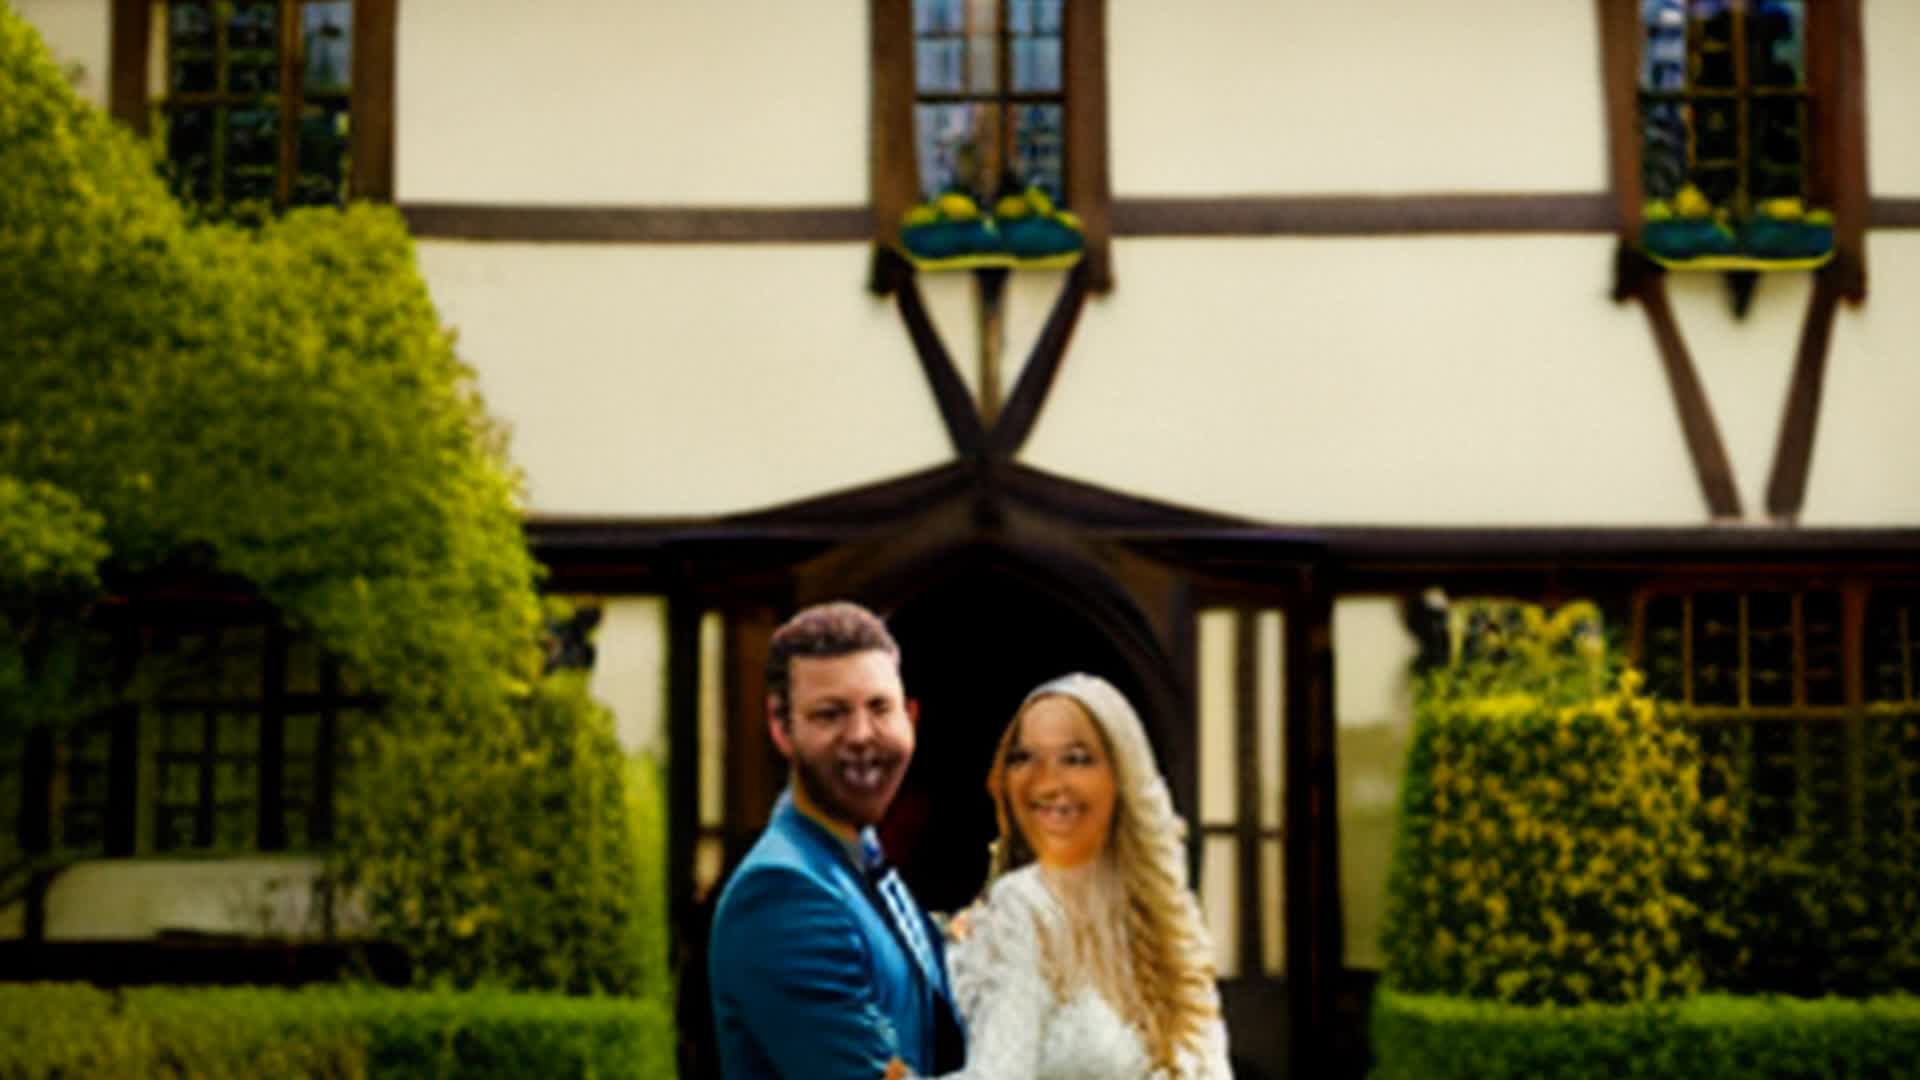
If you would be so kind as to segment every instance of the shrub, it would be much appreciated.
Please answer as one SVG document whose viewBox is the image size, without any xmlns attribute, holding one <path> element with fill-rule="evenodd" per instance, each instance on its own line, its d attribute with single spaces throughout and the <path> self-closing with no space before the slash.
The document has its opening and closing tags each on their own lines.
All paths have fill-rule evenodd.
<svg viewBox="0 0 1920 1080">
<path fill-rule="evenodd" d="M 663 823 L 649 763 L 627 761 L 614 738 L 610 716 L 586 694 L 584 672 L 558 672 L 478 722 L 404 724 L 363 734 L 343 797 L 343 826 L 337 854 L 343 883 L 365 903 L 377 935 L 406 944 L 422 979 L 453 985 L 612 993 L 665 993 Z"/>
<path fill-rule="evenodd" d="M 83 673 L 89 656 L 83 613 L 99 587 L 98 568 L 106 553 L 101 518 L 71 495 L 45 482 L 26 482 L 0 472 L 0 746 L 10 745 L 34 724 L 69 722 L 95 701 Z"/>
<path fill-rule="evenodd" d="M 162 1076 L 393 1077 L 503 1076 L 672 1078 L 675 1030 L 665 1001 L 498 993 L 414 992 L 335 988 L 288 991 L 257 989 L 134 989 L 120 993 L 60 985 L 0 986 L 0 1076 L 21 1078 Z"/>
<path fill-rule="evenodd" d="M 1639 676 L 1609 662 L 1593 607 L 1579 603 L 1550 618 L 1531 606 L 1495 607 L 1469 632 L 1459 659 L 1420 684 L 1389 883 L 1385 936 L 1386 982 L 1398 990 L 1525 1003 L 1615 1002 L 1656 999 L 1693 990 L 1701 980 L 1695 953 L 1696 911 L 1677 886 L 1708 873 L 1698 819 L 1698 768 L 1690 735 L 1661 725 L 1652 701 L 1638 693 Z"/>
<path fill-rule="evenodd" d="M 390 207 L 298 211 L 254 229 L 189 222 L 136 138 L 75 97 L 32 29 L 7 4 L 0 4 L 0 278 L 0 372 L 0 474 L 60 487 L 99 515 L 114 574 L 138 572 L 198 551 L 216 570 L 248 579 L 290 620 L 360 671 L 378 694 L 450 711 L 481 710 L 520 688 L 536 672 L 538 612 L 515 492 L 517 477 L 433 308 L 402 221 Z"/>
<path fill-rule="evenodd" d="M 1704 995 L 1675 1002 L 1573 1006 L 1529 1006 L 1403 994 L 1383 987 L 1376 995 L 1372 1026 L 1376 1080 L 1536 1080 L 1541 1077 L 1606 1080 L 1622 1077 L 1686 1077 L 1690 1080 L 1754 1080 L 1771 1077 L 1892 1077 L 1909 1075 L 1920 1056 L 1920 999 L 1904 996 L 1857 1000 Z"/>
</svg>

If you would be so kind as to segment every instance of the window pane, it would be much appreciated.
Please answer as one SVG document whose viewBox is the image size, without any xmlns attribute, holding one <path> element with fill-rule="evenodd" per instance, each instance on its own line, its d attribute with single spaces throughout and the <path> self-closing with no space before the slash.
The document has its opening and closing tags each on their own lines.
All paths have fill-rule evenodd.
<svg viewBox="0 0 1920 1080">
<path fill-rule="evenodd" d="M 702 826 L 717 827 L 725 823 L 726 735 L 724 700 L 724 621 L 721 612 L 710 611 L 703 614 L 700 626 L 699 686 L 698 690 L 699 756 L 699 821 Z"/>
<path fill-rule="evenodd" d="M 1203 915 L 1214 944 L 1216 969 L 1219 977 L 1228 978 L 1239 976 L 1239 936 L 1240 926 L 1238 845 L 1231 836 L 1210 835 L 1205 838 L 1202 859 L 1200 898 Z"/>
<path fill-rule="evenodd" d="M 351 77 L 351 3 L 344 0 L 329 0 L 329 2 L 306 4 L 303 14 L 302 35 L 304 51 L 304 88 L 309 93 L 335 93 L 347 90 Z"/>
<path fill-rule="evenodd" d="M 1256 688 L 1261 789 L 1259 799 L 1259 816 L 1262 829 L 1280 829 L 1284 822 L 1285 785 L 1284 762 L 1285 732 L 1284 689 L 1284 612 L 1264 611 L 1256 619 Z"/>
<path fill-rule="evenodd" d="M 1785 592 L 1754 593 L 1748 600 L 1748 693 L 1751 704 L 1758 706 L 1778 706 L 1794 704 L 1795 646 L 1791 595 Z"/>
<path fill-rule="evenodd" d="M 270 201 L 274 198 L 278 155 L 279 114 L 274 108 L 233 109 L 228 116 L 228 162 L 225 197 L 227 202 Z"/>
<path fill-rule="evenodd" d="M 212 164 L 213 139 L 216 123 L 215 109 L 209 108 L 177 108 L 168 113 L 166 128 L 170 179 L 176 194 L 187 201 L 204 201 L 212 197 Z"/>
<path fill-rule="evenodd" d="M 1281 840 L 1263 840 L 1261 847 L 1261 862 L 1262 928 L 1262 962 L 1265 975 L 1284 976 L 1286 972 L 1284 849 Z M 1349 931 L 1347 937 L 1351 941 L 1354 935 Z"/>
<path fill-rule="evenodd" d="M 923 196 L 931 197 L 947 190 L 962 189 L 983 195 L 997 172 L 998 108 L 990 105 L 954 104 L 916 106 L 916 149 Z"/>
<path fill-rule="evenodd" d="M 334 106 L 309 106 L 303 112 L 299 137 L 298 168 L 294 183 L 293 202 L 300 205 L 332 205 L 344 202 L 348 155 L 349 115 L 346 108 Z"/>
<path fill-rule="evenodd" d="M 1056 36 L 1039 37 L 1016 37 L 1011 44 L 1012 71 L 1011 88 L 1015 93 L 1059 93 L 1062 85 L 1062 62 L 1061 39 Z"/>
<path fill-rule="evenodd" d="M 956 34 L 964 31 L 964 0 L 914 0 L 914 31 L 916 35 L 935 34 Z"/>
<path fill-rule="evenodd" d="M 1058 35 L 1061 30 L 1062 0 L 1008 0 L 1006 6 L 1008 31 L 1015 35 Z"/>
<path fill-rule="evenodd" d="M 1805 700 L 1808 705 L 1842 705 L 1846 701 L 1845 678 L 1846 655 L 1843 640 L 1842 598 L 1836 592 L 1815 592 L 1804 595 L 1802 615 L 1804 642 Z"/>
<path fill-rule="evenodd" d="M 1804 83 L 1804 0 L 1758 0 L 1747 19 L 1749 79 L 1752 85 L 1767 87 L 1797 87 Z"/>
<path fill-rule="evenodd" d="M 1057 202 L 1064 203 L 1064 124 L 1063 107 L 1056 105 L 1015 106 L 1016 123 L 1015 168 L 1018 177 L 1023 184 L 1041 187 Z"/>
<path fill-rule="evenodd" d="M 960 93 L 964 85 L 964 41 L 959 38 L 920 39 L 916 43 L 916 88 L 919 93 Z"/>
<path fill-rule="evenodd" d="M 999 89 L 999 39 L 997 34 L 989 33 L 970 35 L 967 44 L 968 90 L 976 94 L 993 94 Z"/>
<path fill-rule="evenodd" d="M 1685 88 L 1687 49 L 1687 24 L 1683 0 L 1645 0 L 1643 11 L 1644 40 L 1641 56 L 1640 84 L 1642 89 L 1657 91 L 1677 91 Z"/>
<path fill-rule="evenodd" d="M 232 8 L 227 27 L 227 90 L 239 95 L 262 95 L 274 93 L 278 89 L 280 61 L 277 5 L 272 3 L 237 4 Z"/>
<path fill-rule="evenodd" d="M 1238 820 L 1238 771 L 1236 670 L 1236 613 L 1229 609 L 1211 609 L 1200 614 L 1198 630 L 1198 713 L 1200 752 L 1199 799 L 1202 824 L 1236 824 Z"/>
<path fill-rule="evenodd" d="M 1694 0 L 1693 9 L 1694 24 L 1693 31 L 1695 46 L 1692 56 L 1691 81 L 1694 88 L 1732 88 L 1737 85 L 1731 0 Z"/>
<path fill-rule="evenodd" d="M 1701 705 L 1731 706 L 1740 704 L 1740 597 L 1734 594 L 1702 594 L 1694 598 L 1693 627 L 1693 703 Z"/>
</svg>

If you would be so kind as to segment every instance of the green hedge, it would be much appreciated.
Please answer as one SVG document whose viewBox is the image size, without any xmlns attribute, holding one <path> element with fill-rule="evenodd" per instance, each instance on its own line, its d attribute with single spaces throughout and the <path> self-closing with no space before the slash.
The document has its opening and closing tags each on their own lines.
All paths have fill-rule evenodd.
<svg viewBox="0 0 1920 1080">
<path fill-rule="evenodd" d="M 1675 1002 L 1572 1006 L 1530 1006 L 1406 994 L 1383 988 L 1376 995 L 1371 1029 L 1376 1063 L 1372 1080 L 1543 1080 L 1618 1080 L 1623 1077 L 1684 1077 L 1690 1080 L 1763 1080 L 1767 1078 L 1888 1078 L 1914 1076 L 1920 1068 L 1920 998 L 1902 995 L 1861 1000 L 1703 995 Z"/>
<path fill-rule="evenodd" d="M 631 1077 L 658 1080 L 675 1075 L 675 1035 L 670 1006 L 664 998 L 585 998 L 495 993 L 417 992 L 338 988 L 291 991 L 251 989 L 134 989 L 116 993 L 75 985 L 0 985 L 0 1078 L 159 1077 Z"/>
<path fill-rule="evenodd" d="M 1698 768 L 1691 736 L 1661 724 L 1652 701 L 1638 693 L 1638 675 L 1609 665 L 1591 605 L 1571 605 L 1551 618 L 1532 606 L 1502 605 L 1471 632 L 1459 660 L 1420 685 L 1389 881 L 1389 908 L 1384 935 L 1387 982 L 1396 989 L 1530 1004 L 1634 1001 L 1690 992 L 1701 984 L 1695 937 L 1696 910 L 1678 887 L 1709 872 L 1698 820 Z"/>
<path fill-rule="evenodd" d="M 587 694 L 585 672 L 561 671 L 541 679 L 528 694 L 472 725 L 368 730 L 359 738 L 342 798 L 343 822 L 334 856 L 341 882 L 366 909 L 374 936 L 406 945 L 418 976 L 426 983 L 579 993 L 664 994 L 668 985 L 665 898 L 665 815 L 650 759 L 629 759 L 617 743 L 610 714 Z"/>
</svg>

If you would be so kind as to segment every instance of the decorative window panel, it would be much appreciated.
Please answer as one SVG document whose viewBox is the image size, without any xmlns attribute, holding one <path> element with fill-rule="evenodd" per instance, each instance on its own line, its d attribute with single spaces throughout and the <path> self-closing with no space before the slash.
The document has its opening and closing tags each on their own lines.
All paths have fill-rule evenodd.
<svg viewBox="0 0 1920 1080">
<path fill-rule="evenodd" d="M 171 0 L 165 6 L 165 97 L 160 103 L 169 179 L 182 198 L 228 213 L 250 214 L 297 205 L 338 205 L 347 199 L 348 184 L 354 4 L 348 0 Z"/>
<path fill-rule="evenodd" d="M 1063 18 L 1064 0 L 915 0 L 913 7 L 915 107 L 914 120 L 915 156 L 922 198 L 954 190 L 966 191 L 985 203 L 1007 188 L 1039 187 L 1057 202 L 1066 202 Z"/>
<path fill-rule="evenodd" d="M 1807 3 L 1803 0 L 1642 0 L 1638 80 L 1641 180 L 1645 200 L 1642 242 L 1651 256 L 1667 265 L 1724 268 L 1817 264 L 1832 254 L 1833 216 L 1813 205 L 1812 91 L 1809 84 Z"/>
</svg>

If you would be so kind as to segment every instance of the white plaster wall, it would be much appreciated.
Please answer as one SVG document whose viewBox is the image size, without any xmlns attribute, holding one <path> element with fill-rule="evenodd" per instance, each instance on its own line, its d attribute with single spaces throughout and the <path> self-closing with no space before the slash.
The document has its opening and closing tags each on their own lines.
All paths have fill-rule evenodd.
<svg viewBox="0 0 1920 1080">
<path fill-rule="evenodd" d="M 1920 105 L 1920 64 L 1916 64 L 1916 49 L 1920 47 L 1920 4 L 1910 0 L 1863 0 L 1863 30 L 1866 61 L 1867 137 L 1870 190 L 1881 196 L 1920 196 L 1920 126 L 1915 123 L 1915 111 Z"/>
<path fill-rule="evenodd" d="M 644 752 L 663 759 L 666 752 L 666 602 L 658 596 L 613 597 L 600 602 L 602 620 L 594 635 L 595 663 L 590 676 L 590 692 L 613 711 L 618 739 L 627 752 Z"/>
<path fill-rule="evenodd" d="M 105 860 L 77 864 L 57 877 L 48 891 L 46 933 L 48 940 L 121 940 L 147 938 L 171 930 L 256 936 L 317 937 L 324 931 L 310 888 L 322 869 L 319 860 L 311 857 L 260 857 L 213 860 Z M 347 904 L 339 930 L 350 933 L 359 928 L 361 918 Z"/>
<path fill-rule="evenodd" d="M 1913 526 L 1920 523 L 1920 380 L 1920 231 L 1885 231 L 1868 233 L 1869 299 L 1857 309 L 1842 305 L 1835 325 L 1802 522 L 1810 525 Z"/>
<path fill-rule="evenodd" d="M 1426 191 L 1593 191 L 1606 186 L 1606 152 L 1597 19 L 1592 4 L 1514 0 L 1326 2 L 1322 0 L 1201 0 L 1177 4 L 1146 0 L 1119 0 L 1109 5 L 1109 63 L 1112 176 L 1117 195 Z"/>
<path fill-rule="evenodd" d="M 571 0 L 561 5 L 519 0 L 410 0 L 399 7 L 395 180 L 400 201 L 563 203 L 864 204 L 867 195 L 868 39 L 866 5 L 773 0 Z"/>
<path fill-rule="evenodd" d="M 106 107 L 111 72 L 109 54 L 110 39 L 109 0 L 11 0 L 11 6 L 40 33 L 57 63 L 79 77 L 73 85 L 82 98 L 99 107 Z"/>
<path fill-rule="evenodd" d="M 580 246 L 421 242 L 419 259 L 442 317 L 459 330 L 461 355 L 475 367 L 490 410 L 512 426 L 511 454 L 529 475 L 529 512 L 660 516 L 745 510 L 881 480 L 945 462 L 952 453 L 905 331 L 891 303 L 864 290 L 870 252 L 860 245 L 770 246 Z"/>
<path fill-rule="evenodd" d="M 1609 303 L 1613 241 L 1594 236 L 1521 238 L 1121 240 L 1115 250 L 1123 287 L 1084 316 L 1049 403 L 1023 456 L 1038 467 L 1171 501 L 1283 522 L 1466 525 L 1699 524 L 1706 515 L 1646 322 L 1637 307 Z"/>
</svg>

